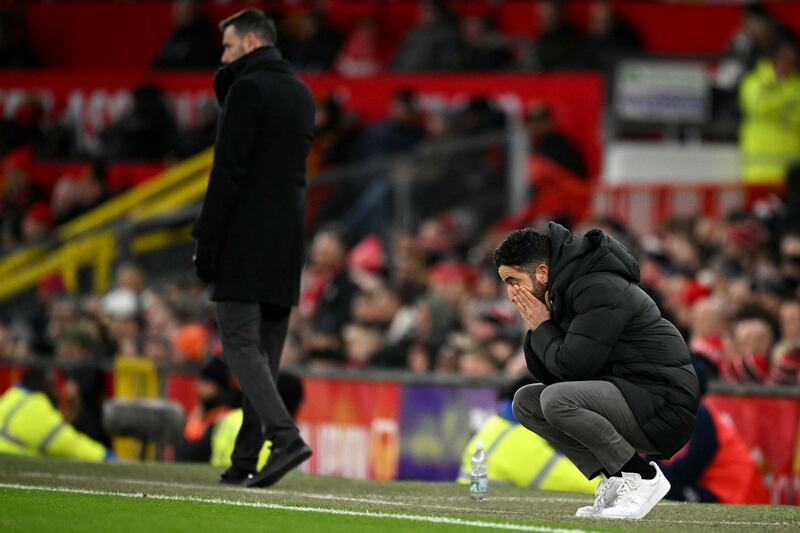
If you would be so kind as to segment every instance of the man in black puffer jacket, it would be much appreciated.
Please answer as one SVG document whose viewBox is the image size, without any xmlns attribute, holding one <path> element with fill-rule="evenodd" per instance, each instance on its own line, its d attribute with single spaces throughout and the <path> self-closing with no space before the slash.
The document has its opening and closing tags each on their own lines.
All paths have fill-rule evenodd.
<svg viewBox="0 0 800 533">
<path fill-rule="evenodd" d="M 495 263 L 511 298 L 530 329 L 523 345 L 529 371 L 543 383 L 524 386 L 515 395 L 512 408 L 518 421 L 572 460 L 588 479 L 602 474 L 594 505 L 580 508 L 575 516 L 607 518 L 640 519 L 669 491 L 669 484 L 655 463 L 646 463 L 638 453 L 667 457 L 678 451 L 692 435 L 700 390 L 686 344 L 673 324 L 664 319 L 652 299 L 638 285 L 640 268 L 632 255 L 616 240 L 597 228 L 579 236 L 552 221 L 544 234 L 528 229 L 511 232 L 495 251 Z"/>
</svg>

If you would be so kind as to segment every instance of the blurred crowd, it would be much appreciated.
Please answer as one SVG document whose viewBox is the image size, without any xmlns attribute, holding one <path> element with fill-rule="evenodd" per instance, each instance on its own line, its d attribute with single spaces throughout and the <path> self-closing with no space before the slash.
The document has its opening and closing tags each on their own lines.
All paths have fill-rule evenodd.
<svg viewBox="0 0 800 533">
<path fill-rule="evenodd" d="M 452 372 L 470 376 L 503 375 L 515 378 L 526 371 L 520 348 L 524 328 L 491 261 L 491 251 L 504 232 L 485 231 L 478 239 L 466 235 L 463 221 L 448 211 L 423 220 L 413 231 L 394 233 L 388 242 L 370 234 L 351 246 L 340 227 L 325 227 L 313 235 L 303 276 L 301 302 L 293 313 L 284 364 L 326 367 L 405 369 L 414 372 Z M 637 235 L 611 220 L 589 220 L 574 226 L 575 232 L 599 225 L 621 240 L 636 254 L 641 264 L 642 284 L 658 303 L 662 311 L 682 331 L 693 352 L 707 360 L 714 370 L 711 374 L 730 383 L 797 383 L 800 378 L 800 193 L 800 167 L 793 168 L 785 201 L 773 196 L 758 202 L 750 212 L 736 212 L 723 219 L 702 218 L 668 220 L 651 234 Z M 81 362 L 107 360 L 117 353 L 147 357 L 158 364 L 198 361 L 221 351 L 214 318 L 204 286 L 187 275 L 176 281 L 148 280 L 134 264 L 119 266 L 114 287 L 105 295 L 76 298 L 68 295 L 58 274 L 43 278 L 38 287 L 38 305 L 0 326 L 0 357 L 32 358 L 42 357 Z"/>
<path fill-rule="evenodd" d="M 76 138 L 77 127 L 66 112 L 54 117 L 34 94 L 10 116 L 0 119 L 0 155 L 3 159 L 0 183 L 0 251 L 39 240 L 53 229 L 90 209 L 121 190 L 109 185 L 109 171 L 122 163 L 155 161 L 167 166 L 214 144 L 218 108 L 213 101 L 200 102 L 192 125 L 178 125 L 169 97 L 156 86 L 145 84 L 131 89 L 131 106 L 87 143 Z M 319 10 L 296 10 L 279 18 L 282 54 L 300 71 L 361 75 L 392 69 L 401 71 L 522 69 L 530 72 L 569 69 L 595 69 L 606 73 L 618 58 L 643 49 L 636 29 L 616 12 L 611 1 L 592 2 L 587 33 L 574 29 L 564 15 L 564 2 L 543 1 L 536 4 L 539 33 L 528 40 L 500 35 L 486 16 L 459 16 L 446 1 L 432 0 L 419 2 L 419 20 L 392 51 L 379 42 L 385 34 L 369 17 L 359 22 L 350 35 L 339 35 Z M 341 219 L 350 243 L 368 234 L 380 232 L 393 197 L 393 178 L 384 172 L 362 176 L 361 183 L 339 181 L 335 184 L 314 184 L 314 176 L 321 171 L 409 152 L 432 153 L 452 142 L 503 129 L 507 119 L 492 102 L 476 94 L 461 110 L 423 109 L 416 94 L 404 90 L 394 98 L 384 120 L 368 125 L 331 95 L 319 95 L 316 140 L 309 164 L 311 184 L 316 186 L 310 202 L 309 225 L 314 228 Z M 739 123 L 744 175 L 747 179 L 781 181 L 787 162 L 800 157 L 800 76 L 795 38 L 782 22 L 754 3 L 742 9 L 741 24 L 714 71 L 713 115 Z M 439 157 L 416 181 L 436 184 L 449 175 L 460 175 L 466 187 L 441 186 L 424 189 L 413 200 L 423 217 L 439 211 L 442 204 L 459 205 L 479 197 L 477 226 L 494 223 L 486 215 L 498 206 L 505 161 L 485 153 L 477 157 Z M 533 149 L 561 167 L 546 180 L 534 175 L 529 179 L 547 203 L 559 202 L 565 194 L 578 199 L 573 216 L 579 219 L 587 200 L 585 155 L 555 127 L 548 109 L 541 106 L 530 109 L 527 118 Z M 155 69 L 211 69 L 219 64 L 218 33 L 197 0 L 175 0 L 173 11 L 175 28 L 152 62 Z M 0 67 L 40 66 L 26 40 L 21 9 L 0 12 Z M 41 162 L 79 160 L 88 162 L 41 180 Z M 504 227 L 524 224 L 542 209 L 532 204 Z"/>
<path fill-rule="evenodd" d="M 282 362 L 283 366 L 319 369 L 375 369 L 514 379 L 528 374 L 520 344 L 526 330 L 492 263 L 492 249 L 506 233 L 496 228 L 473 228 L 467 218 L 447 210 L 424 219 L 410 231 L 394 231 L 387 240 L 371 233 L 353 243 L 340 226 L 325 226 L 312 235 L 303 276 L 300 304 L 293 310 Z M 641 284 L 668 318 L 680 329 L 696 358 L 704 362 L 707 377 L 733 383 L 800 385 L 800 166 L 791 170 L 785 198 L 769 197 L 756 203 L 750 211 L 733 213 L 722 219 L 704 217 L 668 220 L 651 233 L 638 234 L 612 220 L 587 219 L 571 228 L 580 233 L 598 225 L 618 238 L 637 256 L 641 267 Z M 194 278 L 188 256 L 182 274 L 148 279 L 142 268 L 130 263 L 118 265 L 113 286 L 106 294 L 83 296 L 70 295 L 58 273 L 43 277 L 37 286 L 35 306 L 17 306 L 8 320 L 0 321 L 0 361 L 54 361 L 64 368 L 63 407 L 67 420 L 82 432 L 107 443 L 101 424 L 102 404 L 108 392 L 105 374 L 118 354 L 151 360 L 157 367 L 191 364 L 200 372 L 196 389 L 200 419 L 233 397 L 228 377 L 218 360 L 223 354 L 213 306 L 208 299 L 207 287 Z M 532 226 L 543 226 L 545 218 L 531 220 Z"/>
</svg>

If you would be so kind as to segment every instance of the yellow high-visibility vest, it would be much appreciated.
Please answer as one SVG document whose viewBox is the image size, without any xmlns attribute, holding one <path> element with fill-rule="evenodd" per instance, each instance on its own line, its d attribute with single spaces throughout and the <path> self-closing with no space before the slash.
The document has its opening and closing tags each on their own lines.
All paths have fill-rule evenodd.
<svg viewBox="0 0 800 533">
<path fill-rule="evenodd" d="M 486 451 L 488 467 L 487 474 L 491 482 L 509 482 L 516 486 L 546 490 L 593 494 L 598 480 L 587 480 L 569 459 L 557 452 L 542 438 L 521 425 L 496 415 L 490 418 L 470 441 L 463 452 L 461 469 L 457 482 L 464 484 L 469 483 L 471 467 L 470 459 L 474 452 L 477 440 L 481 440 Z"/>
<path fill-rule="evenodd" d="M 0 453 L 19 455 L 56 457 L 96 462 L 102 462 L 106 457 L 107 450 L 102 444 L 79 432 L 64 420 L 62 415 L 43 392 L 32 392 L 21 386 L 9 388 L 0 398 Z"/>
<path fill-rule="evenodd" d="M 760 61 L 752 71 L 745 76 L 740 86 L 739 97 L 743 117 L 741 122 L 739 140 L 742 163 L 742 173 L 746 183 L 757 184 L 779 184 L 783 182 L 789 165 L 793 162 L 800 161 L 800 76 L 796 72 L 783 79 L 778 79 L 774 68 L 770 60 L 765 59 Z"/>
<path fill-rule="evenodd" d="M 216 422 L 212 431 L 211 446 L 211 456 L 210 461 L 213 466 L 226 467 L 231 466 L 231 456 L 235 446 L 235 442 L 243 421 L 243 412 L 241 408 L 237 408 L 232 410 Z M 271 441 L 265 441 L 260 451 L 259 458 L 257 464 L 257 470 L 261 470 L 265 464 L 269 456 L 271 445 Z"/>
</svg>

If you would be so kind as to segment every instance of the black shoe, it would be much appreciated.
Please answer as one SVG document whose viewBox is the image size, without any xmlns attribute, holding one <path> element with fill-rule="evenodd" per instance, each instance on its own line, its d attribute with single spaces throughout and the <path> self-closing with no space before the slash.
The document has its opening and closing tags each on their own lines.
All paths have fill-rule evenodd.
<svg viewBox="0 0 800 533">
<path fill-rule="evenodd" d="M 231 466 L 220 476 L 219 481 L 220 484 L 235 485 L 241 485 L 247 479 L 252 478 L 255 472 L 247 470 L 243 470 L 233 466 Z"/>
<path fill-rule="evenodd" d="M 300 437 L 297 437 L 287 445 L 281 446 L 274 445 L 272 449 L 266 464 L 262 470 L 242 482 L 242 485 L 248 487 L 269 487 L 276 483 L 287 473 L 298 466 L 311 457 L 312 451 Z"/>
</svg>

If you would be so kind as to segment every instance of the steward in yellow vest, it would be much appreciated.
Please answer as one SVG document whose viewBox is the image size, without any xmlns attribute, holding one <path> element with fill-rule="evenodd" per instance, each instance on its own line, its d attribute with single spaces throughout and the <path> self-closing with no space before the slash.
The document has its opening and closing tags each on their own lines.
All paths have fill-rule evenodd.
<svg viewBox="0 0 800 533">
<path fill-rule="evenodd" d="M 221 467 L 227 467 L 231 466 L 232 462 L 231 458 L 237 437 L 243 421 L 243 411 L 240 407 L 229 412 L 223 417 L 215 423 L 211 438 L 211 456 L 210 461 L 211 465 Z M 263 444 L 259 454 L 257 465 L 257 471 L 262 469 L 266 462 L 269 456 L 272 442 L 267 439 Z"/>
<path fill-rule="evenodd" d="M 55 391 L 55 383 L 51 372 L 36 368 L 27 370 L 20 383 L 6 391 L 0 398 L 0 453 L 40 457 L 55 457 L 95 462 L 101 462 L 114 459 L 114 455 L 101 444 L 81 433 L 65 421 L 62 415 L 54 405 L 49 392 Z"/>
<path fill-rule="evenodd" d="M 478 439 L 483 442 L 487 457 L 489 482 L 506 482 L 518 487 L 527 487 L 533 489 L 593 494 L 598 479 L 588 481 L 569 459 L 555 451 L 545 440 L 516 422 L 495 414 L 483 426 L 467 445 L 462 456 L 462 463 L 457 483 L 469 484 L 471 465 L 470 461 Z"/>
<path fill-rule="evenodd" d="M 462 455 L 462 461 L 457 483 L 469 484 L 471 469 L 471 461 L 478 439 L 484 444 L 488 466 L 487 475 L 491 483 L 499 482 L 510 483 L 515 486 L 543 490 L 593 494 L 598 480 L 588 481 L 569 459 L 557 452 L 542 438 L 521 425 L 515 420 L 511 407 L 511 401 L 519 388 L 533 382 L 526 376 L 499 390 L 499 407 L 498 414 L 490 417 L 468 443 Z"/>
<path fill-rule="evenodd" d="M 739 94 L 740 106 L 743 115 L 740 129 L 739 140 L 742 163 L 742 172 L 746 184 L 778 184 L 783 182 L 790 164 L 800 160 L 800 74 L 797 67 L 798 55 L 796 46 L 790 42 L 783 42 L 775 48 L 770 58 L 761 60 L 750 73 L 745 76 L 740 86 Z"/>
</svg>

